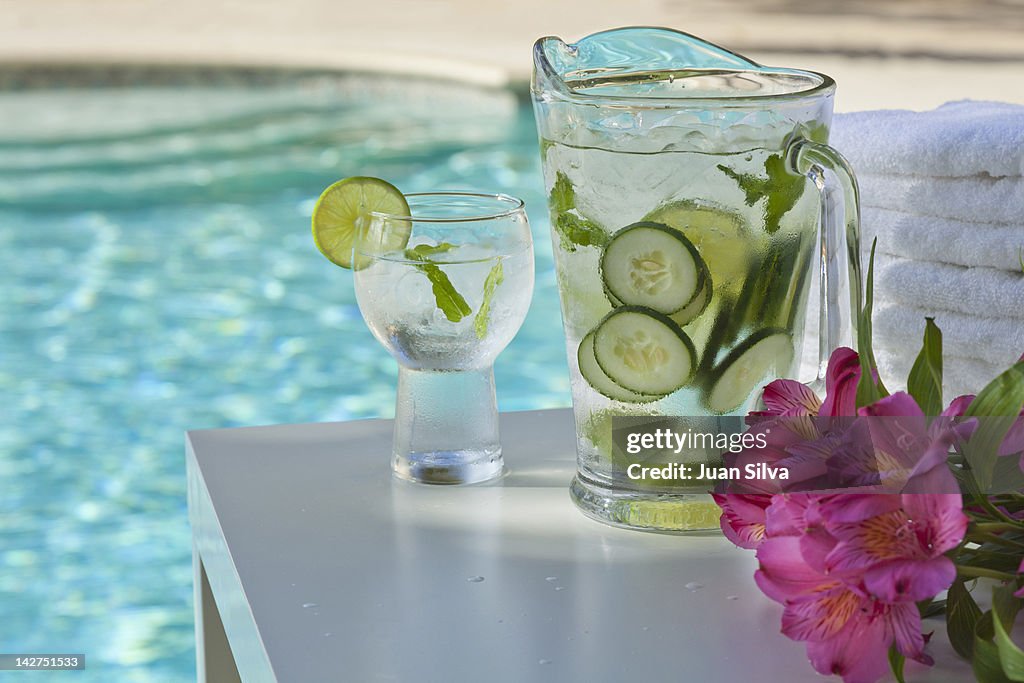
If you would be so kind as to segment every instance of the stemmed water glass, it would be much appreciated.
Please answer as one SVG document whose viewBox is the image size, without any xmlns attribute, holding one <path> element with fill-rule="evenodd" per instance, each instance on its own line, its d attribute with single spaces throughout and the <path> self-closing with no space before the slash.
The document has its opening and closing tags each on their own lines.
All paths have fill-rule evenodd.
<svg viewBox="0 0 1024 683">
<path fill-rule="evenodd" d="M 522 201 L 506 195 L 459 192 L 408 193 L 408 216 L 371 211 L 355 238 L 353 255 L 355 288 L 359 308 L 370 330 L 398 362 L 399 370 L 393 448 L 393 471 L 398 477 L 423 483 L 462 484 L 481 482 L 500 475 L 503 468 L 493 370 L 494 360 L 516 334 L 526 315 L 532 295 L 534 276 L 532 237 Z M 408 235 L 408 241 L 394 239 L 394 235 Z"/>
</svg>

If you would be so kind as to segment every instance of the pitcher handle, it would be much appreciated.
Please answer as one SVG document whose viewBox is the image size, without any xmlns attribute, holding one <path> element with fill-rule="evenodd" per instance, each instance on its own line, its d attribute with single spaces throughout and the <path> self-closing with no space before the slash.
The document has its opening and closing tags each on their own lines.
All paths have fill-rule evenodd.
<svg viewBox="0 0 1024 683">
<path fill-rule="evenodd" d="M 818 188 L 821 198 L 818 252 L 820 277 L 819 351 L 817 378 L 811 386 L 818 392 L 823 392 L 828 361 L 833 351 L 840 346 L 856 347 L 857 324 L 861 303 L 860 228 L 859 192 L 856 179 L 850 166 L 844 157 L 829 145 L 798 137 L 790 142 L 787 149 L 787 160 L 791 172 L 806 176 Z"/>
</svg>

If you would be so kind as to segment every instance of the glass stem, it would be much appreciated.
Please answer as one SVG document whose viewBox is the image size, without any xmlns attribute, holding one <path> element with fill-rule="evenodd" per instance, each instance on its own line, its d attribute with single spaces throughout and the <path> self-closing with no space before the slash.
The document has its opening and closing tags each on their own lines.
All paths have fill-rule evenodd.
<svg viewBox="0 0 1024 683">
<path fill-rule="evenodd" d="M 502 468 L 493 367 L 461 371 L 439 371 L 417 370 L 399 366 L 396 412 L 394 427 L 394 470 L 399 477 L 422 482 L 454 484 L 480 482 L 498 475 Z"/>
</svg>

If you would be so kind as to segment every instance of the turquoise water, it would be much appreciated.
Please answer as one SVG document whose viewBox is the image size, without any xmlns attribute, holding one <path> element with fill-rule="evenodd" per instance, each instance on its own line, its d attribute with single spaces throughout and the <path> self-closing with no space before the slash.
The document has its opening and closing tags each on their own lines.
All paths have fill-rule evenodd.
<svg viewBox="0 0 1024 683">
<path fill-rule="evenodd" d="M 350 277 L 316 252 L 308 228 L 313 199 L 332 180 L 355 173 L 386 177 L 405 191 L 468 189 L 505 192 L 525 198 L 536 242 L 537 286 L 527 322 L 495 366 L 500 408 L 507 410 L 568 405 L 568 385 L 538 153 L 531 113 L 508 92 L 427 83 L 409 84 L 360 76 L 146 73 L 89 76 L 118 86 L 78 86 L 75 73 L 37 76 L 0 91 L 0 479 L 0 642 L 5 652 L 86 652 L 88 667 L 75 681 L 194 681 L 191 546 L 185 499 L 183 431 L 199 428 L 392 416 L 396 365 L 365 328 L 356 306 Z"/>
</svg>

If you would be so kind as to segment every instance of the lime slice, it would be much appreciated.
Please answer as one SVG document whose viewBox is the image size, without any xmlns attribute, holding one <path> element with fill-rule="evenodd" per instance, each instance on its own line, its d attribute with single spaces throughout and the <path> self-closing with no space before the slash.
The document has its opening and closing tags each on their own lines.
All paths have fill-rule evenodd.
<svg viewBox="0 0 1024 683">
<path fill-rule="evenodd" d="M 312 214 L 312 231 L 315 244 L 322 254 L 341 267 L 359 269 L 368 266 L 371 258 L 353 251 L 357 235 L 364 230 L 376 230 L 377 234 L 368 235 L 362 242 L 364 252 L 368 244 L 381 253 L 404 249 L 409 240 L 412 226 L 409 220 L 371 221 L 371 212 L 391 214 L 397 216 L 409 216 L 409 206 L 403 194 L 387 181 L 370 177 L 350 177 L 330 185 L 319 197 Z"/>
</svg>

